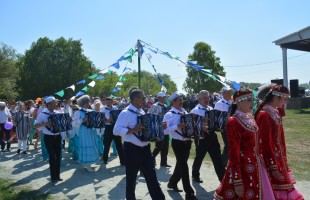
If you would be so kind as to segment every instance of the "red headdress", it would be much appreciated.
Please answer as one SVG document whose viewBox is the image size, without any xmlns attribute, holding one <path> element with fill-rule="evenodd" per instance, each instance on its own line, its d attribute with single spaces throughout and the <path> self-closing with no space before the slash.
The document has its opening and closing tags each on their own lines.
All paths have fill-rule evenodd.
<svg viewBox="0 0 310 200">
<path fill-rule="evenodd" d="M 234 95 L 233 96 L 234 101 L 236 102 L 240 102 L 247 99 L 253 99 L 254 97 L 254 96 L 251 90 L 250 90 L 246 88 L 240 88 L 239 90 L 235 91 Z"/>
<path fill-rule="evenodd" d="M 284 92 L 283 89 L 281 92 L 281 88 L 285 86 L 279 85 L 275 85 L 270 89 L 270 93 L 271 93 L 275 96 L 283 97 L 287 97 L 288 98 L 290 94 L 288 90 L 286 91 L 288 92 Z"/>
</svg>

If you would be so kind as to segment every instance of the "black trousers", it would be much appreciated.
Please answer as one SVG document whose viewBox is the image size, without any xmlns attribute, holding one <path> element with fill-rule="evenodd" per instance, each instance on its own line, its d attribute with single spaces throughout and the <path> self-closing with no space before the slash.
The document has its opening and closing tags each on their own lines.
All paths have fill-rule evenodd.
<svg viewBox="0 0 310 200">
<path fill-rule="evenodd" d="M 189 157 L 191 146 L 192 141 L 188 140 L 189 141 L 182 141 L 174 139 L 172 139 L 172 147 L 176 157 L 176 165 L 173 173 L 169 181 L 169 185 L 174 186 L 176 186 L 182 178 L 183 188 L 186 194 L 186 196 L 192 196 L 194 195 L 194 191 L 190 183 L 189 174 L 189 170 L 187 162 Z"/>
<path fill-rule="evenodd" d="M 112 142 L 112 140 L 114 140 L 116 147 L 116 148 L 118 152 L 120 163 L 122 166 L 124 163 L 124 152 L 122 143 L 121 136 L 117 136 L 113 135 L 113 130 L 114 126 L 112 125 L 106 125 L 104 135 L 104 141 L 103 139 L 104 149 L 103 159 L 106 163 L 108 161 L 108 157 L 110 149 Z"/>
<path fill-rule="evenodd" d="M 154 157 L 155 160 L 155 158 L 159 153 L 160 151 L 161 153 L 161 163 L 159 164 L 164 165 L 168 164 L 167 163 L 167 158 L 169 147 L 169 135 L 164 135 L 164 139 L 161 141 L 156 141 L 155 146 L 155 147 L 152 153 Z"/>
<path fill-rule="evenodd" d="M 11 149 L 10 148 L 10 140 L 9 142 L 10 136 L 10 130 L 6 130 L 4 127 L 4 123 L 1 123 L 0 126 L 0 138 L 1 146 L 1 150 L 4 150 L 5 149 L 5 145 L 6 145 L 4 141 L 4 137 L 6 137 L 7 145 L 7 150 Z"/>
<path fill-rule="evenodd" d="M 49 160 L 50 170 L 51 180 L 57 180 L 60 178 L 60 174 L 61 150 L 61 135 L 48 135 L 44 134 L 44 140 L 49 156 Z"/>
<path fill-rule="evenodd" d="M 207 152 L 208 152 L 210 156 L 214 166 L 215 171 L 219 180 L 221 181 L 225 173 L 225 168 L 223 165 L 221 155 L 220 145 L 218 141 L 217 136 L 214 132 L 210 132 L 202 139 L 195 138 L 196 154 L 192 168 L 192 177 L 197 178 L 201 177 L 200 176 L 200 171 L 199 173 L 204 158 Z"/>
<path fill-rule="evenodd" d="M 150 145 L 143 147 L 137 146 L 129 142 L 124 142 L 124 150 L 126 169 L 126 200 L 134 200 L 136 199 L 135 195 L 136 181 L 138 171 L 140 170 L 143 172 L 148 189 L 152 199 L 155 200 L 164 200 L 165 197 L 161 189 L 157 179 L 156 172 L 154 166 L 154 159 L 151 153 Z"/>
<path fill-rule="evenodd" d="M 222 161 L 225 168 L 226 167 L 228 160 L 228 139 L 227 134 L 225 129 L 222 133 L 221 131 L 222 138 L 224 143 L 224 147 L 221 157 L 222 157 Z"/>
</svg>

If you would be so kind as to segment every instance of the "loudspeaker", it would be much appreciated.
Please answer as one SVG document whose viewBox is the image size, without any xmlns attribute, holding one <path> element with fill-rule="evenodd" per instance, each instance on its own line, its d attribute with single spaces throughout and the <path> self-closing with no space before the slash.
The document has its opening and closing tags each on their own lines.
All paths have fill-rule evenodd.
<svg viewBox="0 0 310 200">
<path fill-rule="evenodd" d="M 272 82 L 270 83 L 274 83 L 279 85 L 283 85 L 283 79 L 274 79 L 270 81 Z"/>
<path fill-rule="evenodd" d="M 298 96 L 299 92 L 299 83 L 298 79 L 294 79 L 290 80 L 290 93 L 291 97 L 298 97 L 299 95 Z"/>
<path fill-rule="evenodd" d="M 297 88 L 300 89 L 298 91 L 298 95 L 302 97 L 305 96 L 305 89 L 306 88 L 302 87 Z"/>
</svg>

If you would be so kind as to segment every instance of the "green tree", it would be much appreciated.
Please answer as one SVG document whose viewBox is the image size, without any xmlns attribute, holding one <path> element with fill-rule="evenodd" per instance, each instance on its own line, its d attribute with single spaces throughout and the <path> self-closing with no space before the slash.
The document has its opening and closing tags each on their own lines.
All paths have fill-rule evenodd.
<svg viewBox="0 0 310 200">
<path fill-rule="evenodd" d="M 45 37 L 43 38 L 39 38 L 38 41 L 33 43 L 30 49 L 26 51 L 19 64 L 20 74 L 18 85 L 21 89 L 20 96 L 21 99 L 26 99 L 40 97 L 53 94 L 91 75 L 97 71 L 92 63 L 83 53 L 82 45 L 80 40 L 67 39 L 67 40 L 62 37 L 53 41 Z M 64 99 L 73 96 L 69 93 L 65 92 Z"/>
<path fill-rule="evenodd" d="M 259 83 L 252 83 L 244 82 L 240 82 L 239 84 L 246 88 L 254 89 L 258 88 L 263 84 Z"/>
<path fill-rule="evenodd" d="M 158 74 L 153 74 L 147 71 L 142 70 L 144 71 L 141 71 L 141 88 L 145 93 L 147 95 L 155 95 L 160 91 L 162 86 L 161 85 L 158 80 L 157 75 Z M 123 96 L 128 97 L 128 92 L 131 87 L 139 85 L 138 84 L 138 79 L 137 81 L 138 73 L 136 70 L 133 71 L 124 75 L 123 76 L 127 79 L 123 81 L 123 85 L 118 87 L 122 88 L 121 89 L 120 91 L 116 92 L 113 93 L 114 96 L 122 97 Z M 164 85 L 167 89 L 167 93 L 170 94 L 177 90 L 177 86 L 176 86 L 175 82 L 172 81 L 169 75 L 165 74 L 161 74 L 161 78 L 163 82 L 164 80 Z M 112 91 L 115 86 L 116 82 L 117 84 L 118 78 L 114 83 L 113 87 L 111 91 Z"/>
<path fill-rule="evenodd" d="M 16 52 L 13 48 L 1 43 L 0 46 L 0 86 L 1 84 L 0 91 L 0 99 L 8 99 L 6 100 L 14 99 L 18 96 L 18 92 L 16 86 L 16 81 L 18 74 L 18 72 L 17 63 L 20 56 Z"/>
<path fill-rule="evenodd" d="M 192 61 L 197 61 L 197 65 L 204 66 L 205 69 L 212 69 L 212 72 L 217 75 L 225 76 L 224 69 L 220 62 L 220 58 L 215 56 L 215 51 L 212 50 L 210 45 L 203 42 L 199 42 L 194 45 L 194 49 L 193 53 L 188 56 L 188 59 Z M 222 84 L 214 80 L 208 76 L 196 70 L 189 66 L 187 66 L 187 77 L 183 86 L 184 90 L 189 93 L 197 93 L 201 90 L 207 90 L 211 92 L 215 92 L 219 91 L 222 86 Z"/>
<path fill-rule="evenodd" d="M 303 83 L 298 86 L 303 87 L 306 89 L 310 89 L 310 84 L 308 83 Z"/>
</svg>

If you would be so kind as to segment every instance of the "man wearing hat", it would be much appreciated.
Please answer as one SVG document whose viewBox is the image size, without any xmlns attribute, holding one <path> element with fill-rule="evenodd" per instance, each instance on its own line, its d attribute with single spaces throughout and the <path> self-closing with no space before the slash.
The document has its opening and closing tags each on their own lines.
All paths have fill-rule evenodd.
<svg viewBox="0 0 310 200">
<path fill-rule="evenodd" d="M 217 110 L 224 112 L 229 112 L 230 107 L 232 103 L 231 99 L 232 93 L 232 88 L 231 88 L 228 86 L 224 86 L 220 91 L 219 93 L 222 94 L 222 98 L 217 102 L 216 103 L 214 109 Z M 221 133 L 224 144 L 224 149 L 222 153 L 222 157 L 223 165 L 225 166 L 227 165 L 228 157 L 228 140 L 226 132 L 226 130 L 225 130 L 222 132 Z"/>
<path fill-rule="evenodd" d="M 165 129 L 165 133 L 169 133 L 172 138 L 171 145 L 175 154 L 176 158 L 176 165 L 173 173 L 169 180 L 168 184 L 168 188 L 172 189 L 177 192 L 182 192 L 177 185 L 182 178 L 183 188 L 186 194 L 185 197 L 186 200 L 196 200 L 195 192 L 192 187 L 190 183 L 189 174 L 189 170 L 187 162 L 189 157 L 192 142 L 190 138 L 184 137 L 181 129 L 186 127 L 185 123 L 181 123 L 181 115 L 188 114 L 183 107 L 183 95 L 175 91 L 169 98 L 171 102 L 172 106 L 171 110 L 165 114 L 163 121 L 167 123 L 167 128 Z"/>
<path fill-rule="evenodd" d="M 151 153 L 150 147 L 150 143 L 147 141 L 140 140 L 137 134 L 139 132 L 143 129 L 143 125 L 137 123 L 137 117 L 146 114 L 142 109 L 143 105 L 145 101 L 144 91 L 136 87 L 129 89 L 130 105 L 120 113 L 113 130 L 113 134 L 118 136 L 122 136 L 124 140 L 124 154 L 126 169 L 126 200 L 135 200 L 136 198 L 135 194 L 136 182 L 137 175 L 139 170 L 143 172 L 150 195 L 152 199 L 161 200 L 166 200 L 164 195 L 157 179 L 156 172 L 154 166 L 154 159 Z"/>
<path fill-rule="evenodd" d="M 58 183 L 56 182 L 61 181 L 64 180 L 60 178 L 60 169 L 61 147 L 61 137 L 60 133 L 52 133 L 50 127 L 51 127 L 53 122 L 49 121 L 49 116 L 60 112 L 54 110 L 56 106 L 57 102 L 57 100 L 52 96 L 48 96 L 50 97 L 45 98 L 46 106 L 43 110 L 38 116 L 35 122 L 34 127 L 37 128 L 43 132 L 44 136 L 44 142 L 46 146 L 48 152 L 49 158 L 50 171 L 51 179 L 52 183 Z"/>
<path fill-rule="evenodd" d="M 9 110 L 6 106 L 6 103 L 1 101 L 0 102 L 0 137 L 1 147 L 1 151 L 4 151 L 5 147 L 4 137 L 4 133 L 7 141 L 7 151 L 10 151 L 10 130 L 6 130 L 4 125 L 8 120 L 10 123 L 12 115 Z"/>
<path fill-rule="evenodd" d="M 196 155 L 193 163 L 192 172 L 192 180 L 201 183 L 203 182 L 200 177 L 200 169 L 204 158 L 207 152 L 208 152 L 210 156 L 214 166 L 214 168 L 219 180 L 221 180 L 224 175 L 225 171 L 221 158 L 221 154 L 220 145 L 215 132 L 213 131 L 209 131 L 205 125 L 207 124 L 203 124 L 203 133 L 202 137 L 195 137 Z M 197 94 L 198 104 L 196 107 L 192 109 L 190 113 L 200 116 L 205 117 L 207 112 L 214 109 L 209 105 L 210 99 L 209 92 L 206 90 L 202 90 Z"/>
<path fill-rule="evenodd" d="M 161 141 L 156 141 L 155 146 L 155 147 L 152 153 L 155 159 L 159 152 L 161 152 L 161 161 L 160 165 L 163 167 L 171 167 L 171 166 L 167 164 L 167 158 L 169 147 L 169 135 L 168 133 L 164 135 L 164 139 Z M 165 92 L 159 92 L 157 95 L 157 100 L 159 101 L 152 105 L 152 106 L 148 111 L 148 113 L 162 115 L 160 116 L 164 116 L 168 110 L 168 108 L 166 104 L 165 103 L 166 99 L 166 95 Z"/>
</svg>

